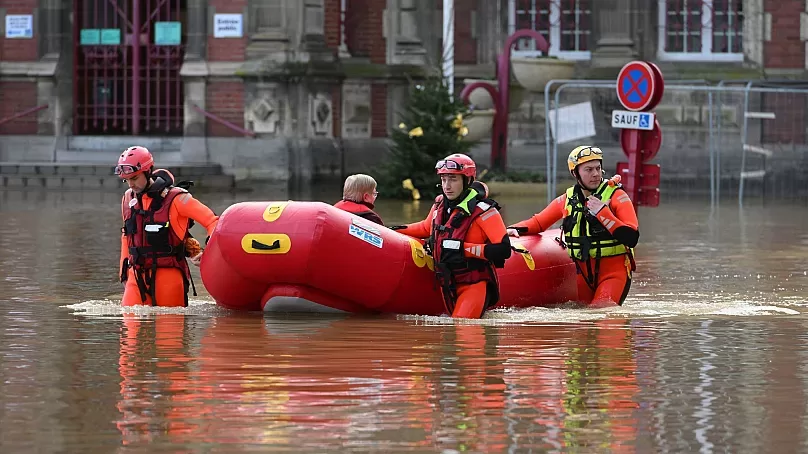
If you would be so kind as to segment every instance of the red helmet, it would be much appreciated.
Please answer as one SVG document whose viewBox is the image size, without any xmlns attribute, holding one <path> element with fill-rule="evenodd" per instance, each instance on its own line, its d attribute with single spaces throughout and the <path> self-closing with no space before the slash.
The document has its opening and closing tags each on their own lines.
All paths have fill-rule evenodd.
<svg viewBox="0 0 808 454">
<path fill-rule="evenodd" d="M 117 165 L 114 170 L 116 175 L 123 177 L 130 178 L 140 173 L 149 173 L 152 169 L 154 165 L 154 161 L 152 155 L 147 148 L 140 146 L 133 146 L 126 149 L 120 156 Z"/>
<path fill-rule="evenodd" d="M 438 175 L 447 174 L 460 174 L 472 178 L 476 178 L 476 166 L 473 160 L 465 154 L 457 154 L 457 153 L 448 156 L 442 160 L 438 161 L 435 167 Z"/>
</svg>

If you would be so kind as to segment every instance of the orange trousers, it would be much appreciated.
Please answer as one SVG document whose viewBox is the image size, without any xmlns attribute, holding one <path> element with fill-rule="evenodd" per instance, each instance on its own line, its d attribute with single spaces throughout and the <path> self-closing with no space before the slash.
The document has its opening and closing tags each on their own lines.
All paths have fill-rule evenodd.
<svg viewBox="0 0 808 454">
<path fill-rule="evenodd" d="M 457 300 L 452 315 L 453 318 L 469 318 L 478 319 L 482 317 L 487 299 L 487 283 L 483 281 L 472 284 L 462 284 L 457 286 Z"/>
<path fill-rule="evenodd" d="M 156 273 L 155 286 L 155 294 L 157 301 L 159 307 L 185 307 L 185 292 L 182 271 L 176 268 L 158 268 Z M 134 270 L 129 268 L 122 301 L 122 306 L 152 305 L 152 298 L 147 294 L 145 302 L 141 300 L 141 296 L 137 284 Z"/>
<path fill-rule="evenodd" d="M 587 282 L 588 270 L 586 262 L 576 261 L 576 266 L 578 270 L 577 278 L 578 300 L 589 307 L 594 308 L 612 307 L 622 305 L 628 294 L 631 283 L 631 264 L 628 255 L 621 255 L 601 258 L 594 290 Z M 596 267 L 596 259 L 589 259 L 589 265 L 594 275 Z"/>
</svg>

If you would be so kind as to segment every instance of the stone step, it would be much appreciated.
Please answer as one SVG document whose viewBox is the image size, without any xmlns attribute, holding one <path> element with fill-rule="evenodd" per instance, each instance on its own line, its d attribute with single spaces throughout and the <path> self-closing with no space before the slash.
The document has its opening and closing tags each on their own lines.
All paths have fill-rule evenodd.
<svg viewBox="0 0 808 454">
<path fill-rule="evenodd" d="M 67 150 L 83 150 L 90 151 L 109 152 L 117 156 L 125 149 L 131 146 L 138 145 L 148 148 L 152 153 L 159 154 L 165 152 L 179 152 L 183 142 L 183 137 L 155 137 L 133 136 L 67 136 Z"/>
<path fill-rule="evenodd" d="M 103 151 L 88 149 L 71 149 L 67 150 L 56 150 L 56 162 L 92 164 L 107 164 L 110 168 L 114 167 L 120 155 L 121 151 Z M 161 165 L 169 165 L 182 163 L 182 159 L 180 151 L 165 151 L 153 154 L 156 162 Z"/>
<path fill-rule="evenodd" d="M 124 188 L 122 181 L 113 174 L 113 165 L 91 163 L 15 162 L 0 162 L 0 187 L 12 188 L 81 189 Z M 202 189 L 213 188 L 218 189 L 235 187 L 235 176 L 225 174 L 220 164 L 174 164 L 165 166 L 178 180 L 193 180 L 195 189 Z"/>
<path fill-rule="evenodd" d="M 114 165 L 93 163 L 75 163 L 47 162 L 43 163 L 29 162 L 0 162 L 0 175 L 31 176 L 51 176 L 72 177 L 95 176 L 106 176 L 117 179 L 113 173 Z M 176 177 L 213 176 L 225 174 L 220 164 L 171 164 L 160 168 L 167 168 Z"/>
<path fill-rule="evenodd" d="M 68 189 L 75 190 L 118 190 L 123 191 L 126 187 L 120 179 L 95 175 L 95 176 L 88 175 L 67 177 L 58 175 L 18 175 L 0 174 L 0 188 L 11 189 L 43 189 L 64 190 Z M 191 180 L 195 183 L 190 191 L 204 190 L 229 190 L 235 188 L 235 180 L 232 175 L 200 175 L 189 178 L 182 178 Z"/>
</svg>

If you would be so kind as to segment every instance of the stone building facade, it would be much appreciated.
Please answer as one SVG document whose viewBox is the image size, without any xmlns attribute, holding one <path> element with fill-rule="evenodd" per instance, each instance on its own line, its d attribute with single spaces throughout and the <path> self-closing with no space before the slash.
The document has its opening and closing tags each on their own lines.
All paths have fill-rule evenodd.
<svg viewBox="0 0 808 454">
<path fill-rule="evenodd" d="M 442 0 L 108 0 L 0 0 L 3 32 L 0 38 L 0 119 L 40 109 L 0 125 L 0 160 L 80 156 L 83 135 L 114 147 L 114 141 L 156 140 L 183 161 L 217 161 L 240 171 L 287 163 L 291 173 L 302 176 L 335 175 L 361 169 L 383 157 L 388 132 L 397 124 L 397 112 L 405 100 L 410 81 L 437 67 L 442 50 Z M 507 36 L 519 28 L 534 28 L 550 41 L 551 55 L 577 61 L 575 78 L 613 79 L 621 66 L 634 58 L 656 61 L 668 80 L 804 78 L 808 64 L 808 0 L 455 0 L 455 86 L 459 92 L 465 79 L 494 79 L 496 59 Z M 544 143 L 543 95 L 532 92 L 510 116 L 514 157 L 522 150 L 540 167 L 543 161 L 524 149 Z M 16 152 L 10 137 L 29 136 L 27 157 Z M 513 56 L 536 56 L 531 43 L 517 43 Z M 141 26 L 140 46 L 133 46 L 135 23 Z M 267 171 L 266 177 L 283 177 L 283 173 Z M 24 30 L 29 17 L 32 31 Z"/>
</svg>

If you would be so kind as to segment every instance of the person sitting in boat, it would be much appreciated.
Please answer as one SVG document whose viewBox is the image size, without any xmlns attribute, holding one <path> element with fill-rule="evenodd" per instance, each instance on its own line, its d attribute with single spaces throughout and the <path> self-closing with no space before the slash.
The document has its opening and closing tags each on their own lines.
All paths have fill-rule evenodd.
<svg viewBox="0 0 808 454">
<path fill-rule="evenodd" d="M 384 225 L 380 216 L 374 211 L 375 205 L 374 205 L 378 195 L 377 188 L 377 183 L 373 177 L 365 174 L 355 174 L 347 177 L 344 183 L 343 195 L 343 199 L 334 204 L 334 206 L 343 210 L 349 212 L 378 224 Z"/>
<path fill-rule="evenodd" d="M 632 251 L 639 241 L 638 219 L 632 202 L 616 178 L 605 180 L 602 171 L 603 153 L 600 148 L 592 146 L 578 146 L 570 153 L 568 159 L 568 169 L 576 184 L 554 200 L 541 212 L 508 228 L 509 235 L 514 236 L 538 234 L 562 219 L 563 240 L 559 239 L 577 266 L 577 284 L 579 301 L 590 307 L 606 307 L 623 304 L 630 289 L 632 273 L 636 268 Z"/>
<path fill-rule="evenodd" d="M 502 268 L 511 254 L 511 244 L 497 203 L 487 197 L 487 188 L 476 180 L 476 165 L 471 158 L 463 154 L 453 154 L 437 162 L 436 171 L 440 177 L 442 194 L 437 196 L 428 216 L 422 221 L 403 226 L 393 226 L 401 233 L 415 238 L 426 239 L 426 247 L 435 260 L 435 270 L 442 292 L 447 311 L 455 318 L 481 318 L 485 312 L 499 301 L 499 286 L 494 268 Z"/>
<path fill-rule="evenodd" d="M 147 305 L 169 307 L 187 306 L 189 285 L 193 285 L 186 257 L 186 253 L 193 253 L 191 262 L 198 266 L 202 256 L 201 246 L 190 237 L 189 230 L 195 221 L 201 224 L 207 231 L 209 239 L 219 219 L 212 210 L 194 198 L 185 188 L 174 185 L 174 177 L 167 171 L 154 169 L 153 155 L 145 147 L 133 146 L 123 151 L 114 170 L 129 186 L 123 197 L 121 206 L 123 222 L 121 242 L 120 278 L 125 287 L 122 302 L 124 306 Z"/>
</svg>

